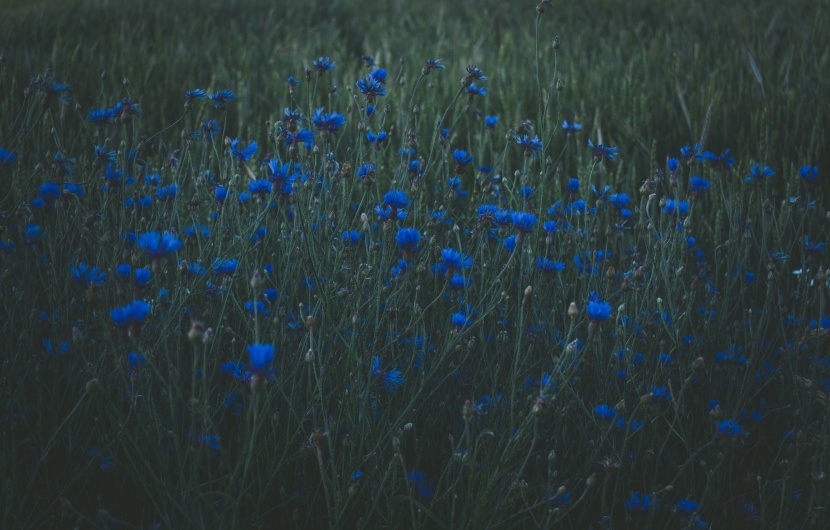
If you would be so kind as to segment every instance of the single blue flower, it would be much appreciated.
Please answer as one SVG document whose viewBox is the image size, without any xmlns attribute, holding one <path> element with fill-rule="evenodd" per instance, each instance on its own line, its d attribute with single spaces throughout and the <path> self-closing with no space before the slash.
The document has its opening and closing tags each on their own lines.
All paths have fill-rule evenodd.
<svg viewBox="0 0 830 530">
<path fill-rule="evenodd" d="M 578 193 L 580 185 L 580 180 L 577 178 L 571 178 L 568 182 L 568 192 L 572 195 L 574 195 Z"/>
<path fill-rule="evenodd" d="M 565 266 L 564 262 L 558 261 L 554 262 L 549 259 L 545 257 L 537 257 L 537 261 L 536 268 L 546 273 L 558 272 L 564 270 Z"/>
<path fill-rule="evenodd" d="M 228 151 L 236 161 L 249 161 L 253 155 L 258 151 L 258 147 L 255 141 L 252 141 L 248 146 L 243 149 L 240 148 L 238 144 L 239 140 L 234 138 L 231 142 L 231 146 Z"/>
<path fill-rule="evenodd" d="M 343 115 L 334 112 L 330 113 L 324 113 L 324 108 L 321 107 L 317 109 L 312 119 L 312 123 L 317 129 L 330 134 L 336 133 L 345 123 L 345 118 Z"/>
<path fill-rule="evenodd" d="M 413 228 L 401 228 L 396 235 L 396 242 L 401 249 L 412 252 L 417 252 L 418 248 L 418 244 L 420 241 L 420 235 L 419 231 Z"/>
<path fill-rule="evenodd" d="M 674 508 L 676 512 L 686 515 L 690 515 L 697 511 L 698 507 L 698 503 L 693 501 L 689 499 L 684 499 L 675 504 Z"/>
<path fill-rule="evenodd" d="M 312 61 L 312 66 L 317 70 L 318 76 L 322 76 L 325 72 L 333 69 L 336 63 L 335 62 L 331 62 L 328 56 L 321 56 L 317 59 Z"/>
<path fill-rule="evenodd" d="M 101 286 L 107 277 L 107 272 L 101 272 L 97 267 L 93 266 L 91 267 L 84 263 L 80 263 L 80 264 L 72 268 L 73 277 L 75 281 L 89 287 L 96 287 Z"/>
<path fill-rule="evenodd" d="M 729 440 L 748 435 L 735 419 L 727 419 L 717 423 L 717 436 Z"/>
<path fill-rule="evenodd" d="M 16 164 L 17 160 L 17 155 L 3 148 L 0 148 L 0 167 L 7 165 L 11 166 Z"/>
<path fill-rule="evenodd" d="M 273 185 L 270 181 L 262 179 L 258 179 L 249 183 L 248 187 L 248 191 L 252 194 L 258 194 L 261 196 L 272 193 L 273 189 Z"/>
<path fill-rule="evenodd" d="M 184 95 L 185 95 L 185 99 L 186 103 L 190 103 L 195 100 L 203 101 L 206 97 L 206 91 L 202 89 L 193 89 L 195 90 L 186 91 Z"/>
<path fill-rule="evenodd" d="M 238 264 L 238 259 L 217 259 L 213 262 L 212 267 L 216 275 L 221 276 L 228 277 L 233 275 L 236 271 Z"/>
<path fill-rule="evenodd" d="M 434 495 L 434 489 L 432 486 L 432 481 L 426 477 L 426 475 L 422 472 L 409 472 L 407 475 L 408 482 L 410 483 L 417 498 L 422 501 L 428 501 L 432 499 Z"/>
<path fill-rule="evenodd" d="M 177 195 L 178 189 L 178 185 L 174 184 L 169 185 L 160 187 L 156 191 L 156 195 L 160 200 L 165 201 L 171 201 L 175 199 Z"/>
<path fill-rule="evenodd" d="M 607 147 L 602 144 L 594 145 L 592 141 L 589 138 L 588 143 L 589 147 L 593 150 L 594 155 L 594 159 L 599 162 L 606 158 L 609 160 L 613 160 L 617 155 L 617 147 Z"/>
<path fill-rule="evenodd" d="M 114 309 L 110 312 L 112 320 L 117 326 L 123 329 L 136 329 L 143 325 L 150 311 L 150 305 L 143 301 L 139 300 L 135 300 L 126 306 Z"/>
<path fill-rule="evenodd" d="M 812 183 L 816 181 L 818 172 L 818 167 L 806 165 L 799 168 L 799 175 L 805 183 Z M 2 159 L 2 149 L 0 149 L 0 162 Z M 0 165 L 2 165 L 1 161 Z"/>
<path fill-rule="evenodd" d="M 570 123 L 565 119 L 562 124 L 562 127 L 568 135 L 572 135 L 581 130 L 582 129 L 582 125 L 578 123 Z"/>
<path fill-rule="evenodd" d="M 730 149 L 726 148 L 723 153 L 719 156 L 707 151 L 702 154 L 693 155 L 700 161 L 709 161 L 717 170 L 724 171 L 729 171 L 734 163 L 734 157 L 729 156 Z M 697 150 L 698 146 L 696 146 L 696 152 Z"/>
<path fill-rule="evenodd" d="M 522 137 L 515 136 L 517 144 L 521 146 L 524 150 L 524 156 L 531 156 L 542 149 L 542 142 L 537 135 L 530 139 L 527 134 Z"/>
<path fill-rule="evenodd" d="M 271 378 L 273 377 L 273 371 L 270 367 L 274 357 L 274 349 L 272 344 L 253 344 L 246 347 L 249 355 L 249 362 L 248 367 L 252 373 Z"/>
<path fill-rule="evenodd" d="M 759 163 L 757 163 L 751 168 L 750 173 L 751 175 L 745 178 L 746 182 L 758 181 L 761 179 L 766 179 L 770 177 L 775 175 L 775 173 L 772 169 L 765 165 L 762 170 Z"/>
<path fill-rule="evenodd" d="M 674 175 L 676 172 L 679 166 L 679 160 L 676 158 L 669 158 L 667 162 L 667 166 L 671 174 Z"/>
<path fill-rule="evenodd" d="M 231 91 L 227 89 L 222 90 L 208 95 L 209 99 L 213 101 L 214 107 L 224 111 L 227 107 L 227 103 L 231 100 L 235 99 L 236 95 Z"/>
<path fill-rule="evenodd" d="M 361 233 L 357 231 L 353 230 L 351 231 L 347 230 L 342 233 L 341 238 L 345 245 L 349 247 L 353 247 L 357 245 L 360 241 L 361 237 Z"/>
<path fill-rule="evenodd" d="M 364 97 L 365 101 L 372 102 L 377 97 L 386 96 L 386 89 L 381 82 L 372 76 L 371 76 L 367 78 L 365 77 L 357 81 L 355 84 L 358 89 Z"/>
<path fill-rule="evenodd" d="M 608 198 L 609 203 L 610 203 L 618 209 L 621 209 L 626 207 L 630 201 L 630 199 L 628 195 L 624 193 L 613 193 Z"/>
<path fill-rule="evenodd" d="M 594 407 L 594 413 L 602 419 L 606 421 L 610 421 L 614 419 L 616 415 L 616 412 L 614 408 L 609 406 L 606 404 L 602 404 Z"/>
<path fill-rule="evenodd" d="M 467 67 L 467 74 L 466 78 L 470 81 L 474 80 L 472 79 L 478 80 L 483 82 L 488 80 L 489 78 L 484 75 L 483 71 L 479 68 L 471 65 Z"/>
<path fill-rule="evenodd" d="M 145 250 L 146 255 L 154 259 L 158 259 L 165 258 L 174 253 L 181 247 L 182 243 L 176 236 L 168 232 L 158 233 L 160 232 L 146 232 L 139 236 L 137 242 L 139 247 Z"/>
<path fill-rule="evenodd" d="M 499 120 L 499 117 L 494 115 L 487 115 L 489 116 L 485 116 L 485 126 L 490 130 L 494 130 Z"/>
<path fill-rule="evenodd" d="M 690 189 L 695 196 L 699 196 L 705 193 L 710 187 L 710 182 L 704 178 L 696 177 L 690 177 Z"/>
<path fill-rule="evenodd" d="M 384 195 L 383 199 L 385 204 L 386 204 L 394 209 L 402 209 L 407 207 L 411 202 L 408 198 L 406 192 L 399 190 L 391 190 Z"/>
<path fill-rule="evenodd" d="M 426 60 L 425 65 L 422 70 L 423 75 L 428 75 L 434 70 L 441 70 L 446 67 L 440 62 L 444 59 L 433 59 L 431 58 Z"/>
<path fill-rule="evenodd" d="M 546 221 L 543 226 L 544 230 L 547 235 L 552 235 L 556 233 L 558 228 L 557 225 L 556 221 Z"/>
<path fill-rule="evenodd" d="M 590 300 L 587 306 L 587 312 L 592 322 L 600 322 L 608 320 L 610 318 L 612 310 L 611 305 L 597 297 L 591 300 Z"/>
<path fill-rule="evenodd" d="M 101 108 L 90 111 L 87 117 L 88 120 L 97 126 L 102 126 L 107 124 L 113 118 L 114 114 L 112 109 Z"/>
<path fill-rule="evenodd" d="M 41 185 L 38 190 L 38 194 L 43 201 L 48 204 L 53 204 L 60 196 L 60 190 L 59 186 L 55 183 L 50 182 L 46 182 Z"/>
<path fill-rule="evenodd" d="M 454 271 L 468 268 L 472 266 L 474 262 L 473 258 L 468 257 L 462 253 L 451 248 L 444 248 L 441 252 L 442 264 L 448 269 Z"/>
<path fill-rule="evenodd" d="M 376 134 L 371 131 L 367 131 L 367 138 L 368 142 L 372 145 L 374 149 L 379 150 L 384 142 L 387 140 L 388 136 L 385 131 L 381 131 Z"/>
<path fill-rule="evenodd" d="M 658 502 L 651 495 L 643 494 L 642 495 L 638 492 L 634 491 L 630 500 L 626 500 L 625 504 L 628 510 L 633 512 L 642 514 L 658 508 Z"/>
<path fill-rule="evenodd" d="M 289 147 L 300 144 L 305 144 L 307 150 L 313 148 L 314 138 L 314 131 L 303 129 L 296 132 L 290 133 L 285 136 L 284 143 L 287 147 Z"/>
<path fill-rule="evenodd" d="M 536 216 L 530 213 L 524 212 L 511 212 L 511 221 L 516 229 L 521 233 L 525 234 L 532 232 L 537 222 Z"/>
<path fill-rule="evenodd" d="M 469 99 L 472 100 L 476 96 L 482 96 L 482 97 L 487 95 L 487 91 L 485 87 L 477 87 L 475 83 L 471 83 L 466 89 Z"/>
<path fill-rule="evenodd" d="M 474 157 L 472 154 L 468 154 L 466 150 L 456 149 L 453 152 L 453 157 L 458 165 L 462 168 L 474 161 Z"/>
</svg>

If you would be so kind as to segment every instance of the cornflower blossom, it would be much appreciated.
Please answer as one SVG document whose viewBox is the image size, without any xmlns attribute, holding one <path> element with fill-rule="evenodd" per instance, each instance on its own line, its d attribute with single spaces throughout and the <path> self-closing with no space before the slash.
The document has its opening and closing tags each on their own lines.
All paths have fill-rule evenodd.
<svg viewBox="0 0 830 530">
<path fill-rule="evenodd" d="M 376 134 L 370 131 L 368 131 L 366 136 L 368 141 L 376 151 L 381 149 L 382 145 L 388 138 L 388 134 L 384 131 L 380 131 Z"/>
<path fill-rule="evenodd" d="M 388 72 L 383 68 L 376 68 L 369 73 L 370 77 L 375 80 L 382 84 L 385 84 L 388 77 Z"/>
<path fill-rule="evenodd" d="M 207 97 L 213 102 L 215 108 L 223 111 L 226 110 L 228 102 L 236 98 L 236 95 L 231 91 L 227 89 L 222 90 L 211 94 Z"/>
<path fill-rule="evenodd" d="M 497 124 L 499 120 L 499 117 L 494 115 L 487 115 L 484 120 L 486 128 L 491 131 L 494 131 Z"/>
<path fill-rule="evenodd" d="M 466 151 L 459 149 L 455 149 L 453 152 L 453 157 L 456 163 L 455 173 L 459 175 L 463 173 L 465 169 L 469 164 L 473 162 L 474 156 Z"/>
<path fill-rule="evenodd" d="M 607 302 L 603 301 L 597 293 L 592 292 L 586 309 L 590 319 L 589 328 L 589 332 L 596 331 L 601 323 L 610 319 L 612 310 L 611 306 Z"/>
<path fill-rule="evenodd" d="M 695 197 L 696 198 L 700 198 L 710 187 L 710 182 L 704 178 L 696 177 L 690 177 L 690 189 Z"/>
<path fill-rule="evenodd" d="M 73 278 L 75 281 L 89 288 L 102 286 L 108 275 L 106 272 L 102 272 L 96 267 L 82 263 L 72 268 Z"/>
<path fill-rule="evenodd" d="M 396 239 L 397 245 L 406 252 L 418 252 L 418 245 L 420 241 L 420 235 L 419 231 L 413 228 L 402 228 L 397 232 Z"/>
<path fill-rule="evenodd" d="M 355 85 L 364 97 L 364 99 L 367 103 L 371 103 L 377 97 L 381 97 L 386 95 L 386 89 L 382 84 L 382 83 L 375 78 L 371 76 L 362 78 L 355 83 Z"/>
<path fill-rule="evenodd" d="M 767 178 L 775 175 L 775 173 L 772 169 L 765 165 L 761 170 L 760 164 L 756 163 L 750 170 L 750 176 L 745 177 L 745 182 L 765 182 Z"/>
<path fill-rule="evenodd" d="M 535 156 L 534 153 L 540 151 L 542 148 L 542 142 L 537 135 L 530 139 L 528 135 L 524 135 L 523 137 L 516 136 L 515 138 L 518 145 L 522 147 L 524 151 L 524 156 L 528 157 Z"/>
<path fill-rule="evenodd" d="M 206 91 L 202 89 L 195 89 L 193 90 L 186 91 L 184 95 L 185 99 L 185 104 L 188 105 L 192 104 L 192 102 L 197 100 L 202 101 L 206 98 Z"/>
<path fill-rule="evenodd" d="M 273 370 L 271 366 L 274 356 L 274 349 L 272 344 L 253 344 L 247 346 L 247 350 L 249 357 L 248 367 L 253 376 L 252 385 L 257 377 L 262 377 L 269 379 L 274 379 Z"/>
<path fill-rule="evenodd" d="M 484 82 L 490 79 L 484 75 L 483 71 L 479 68 L 471 65 L 467 67 L 467 74 L 464 79 L 465 82 L 465 86 L 469 86 L 473 80 L 478 80 Z"/>
<path fill-rule="evenodd" d="M 313 125 L 319 130 L 329 134 L 335 134 L 345 123 L 345 117 L 341 114 L 335 112 L 329 113 L 324 113 L 324 108 L 321 107 L 317 109 L 312 119 Z"/>
<path fill-rule="evenodd" d="M 444 59 L 428 59 L 425 61 L 425 65 L 422 69 L 422 75 L 428 75 L 434 70 L 441 70 L 446 67 L 440 62 Z"/>
<path fill-rule="evenodd" d="M 285 146 L 292 148 L 300 143 L 305 144 L 307 150 L 313 148 L 314 138 L 314 131 L 303 129 L 299 131 L 286 134 L 284 141 Z"/>
<path fill-rule="evenodd" d="M 530 213 L 524 212 L 511 212 L 510 217 L 511 221 L 520 234 L 520 237 L 525 234 L 532 232 L 537 222 L 536 216 Z"/>
<path fill-rule="evenodd" d="M 273 184 L 268 180 L 261 179 L 257 179 L 249 183 L 248 187 L 248 191 L 252 194 L 260 195 L 261 199 L 264 195 L 272 193 L 273 189 Z"/>
<path fill-rule="evenodd" d="M 243 149 L 239 146 L 239 139 L 233 139 L 229 150 L 228 151 L 237 162 L 249 161 L 254 154 L 258 151 L 258 147 L 255 141 L 252 141 L 248 146 Z"/>
<path fill-rule="evenodd" d="M 810 184 L 814 183 L 816 181 L 818 172 L 818 167 L 806 165 L 799 168 L 799 176 L 805 183 Z M 0 149 L 0 160 L 2 160 L 2 149 Z M 1 161 L 0 165 L 2 165 Z"/>
<path fill-rule="evenodd" d="M 373 376 L 379 378 L 388 393 L 393 393 L 396 388 L 406 382 L 406 380 L 401 371 L 396 369 L 385 371 L 381 371 L 379 357 L 374 355 L 371 370 Z"/>
<path fill-rule="evenodd" d="M 335 62 L 331 62 L 329 56 L 320 56 L 319 58 L 312 61 L 312 65 L 317 72 L 318 76 L 322 76 L 325 72 L 330 71 L 333 69 L 336 63 Z"/>
<path fill-rule="evenodd" d="M 578 123 L 570 123 L 566 120 L 563 120 L 562 127 L 568 136 L 573 135 L 582 129 L 582 125 Z"/>
<path fill-rule="evenodd" d="M 606 158 L 609 160 L 613 160 L 617 156 L 618 152 L 616 147 L 607 147 L 602 144 L 594 145 L 592 141 L 589 138 L 588 142 L 588 146 L 593 150 L 594 158 L 597 162 L 599 162 Z"/>
<path fill-rule="evenodd" d="M 480 96 L 482 97 L 487 95 L 487 90 L 483 87 L 477 87 L 475 83 L 471 83 L 470 85 L 466 87 L 466 91 L 468 96 L 469 101 L 472 101 L 475 96 Z"/>
<path fill-rule="evenodd" d="M 236 271 L 238 266 L 238 259 L 216 259 L 212 265 L 212 267 L 216 275 L 222 277 L 229 277 L 233 275 Z"/>
<path fill-rule="evenodd" d="M 14 166 L 17 162 L 17 155 L 0 147 L 0 167 L 7 166 Z M 55 157 L 59 155 L 59 153 L 55 153 Z"/>
<path fill-rule="evenodd" d="M 536 262 L 536 269 L 549 274 L 553 272 L 558 272 L 564 270 L 565 266 L 564 262 L 558 261 L 554 262 L 549 259 L 545 257 L 537 257 Z"/>
<path fill-rule="evenodd" d="M 658 508 L 658 501 L 650 495 L 644 494 L 634 491 L 630 500 L 625 501 L 626 508 L 631 512 L 642 514 L 648 513 L 650 511 Z"/>
<path fill-rule="evenodd" d="M 169 232 L 165 232 L 161 233 L 153 231 L 144 233 L 138 236 L 137 243 L 140 248 L 144 249 L 147 256 L 151 258 L 156 262 L 172 255 L 182 246 L 182 242 L 174 235 Z"/>
<path fill-rule="evenodd" d="M 735 160 L 734 157 L 729 156 L 730 149 L 726 148 L 723 153 L 719 156 L 707 151 L 702 154 L 695 154 L 694 156 L 701 161 L 709 161 L 716 170 L 729 172 Z"/>
<path fill-rule="evenodd" d="M 150 311 L 150 305 L 143 301 L 139 300 L 138 299 L 123 307 L 112 309 L 110 313 L 111 318 L 114 324 L 120 328 L 126 331 L 129 337 L 137 336 L 147 317 Z"/>
</svg>

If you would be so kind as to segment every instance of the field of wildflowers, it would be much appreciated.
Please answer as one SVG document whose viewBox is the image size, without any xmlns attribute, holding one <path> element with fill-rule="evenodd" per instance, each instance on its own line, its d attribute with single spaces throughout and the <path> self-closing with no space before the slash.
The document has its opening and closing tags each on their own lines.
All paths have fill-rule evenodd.
<svg viewBox="0 0 830 530">
<path fill-rule="evenodd" d="M 758 528 L 827 529 L 830 462 L 830 271 L 825 244 L 830 230 L 830 75 L 830 15 L 820 2 L 611 1 L 579 2 L 311 2 L 278 6 L 266 1 L 2 3 L 0 26 L 0 464 L 2 528 Z"/>
</svg>

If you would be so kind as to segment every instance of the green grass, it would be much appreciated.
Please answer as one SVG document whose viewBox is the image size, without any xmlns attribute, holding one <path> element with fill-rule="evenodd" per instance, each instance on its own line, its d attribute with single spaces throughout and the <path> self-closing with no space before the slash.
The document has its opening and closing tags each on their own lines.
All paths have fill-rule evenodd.
<svg viewBox="0 0 830 530">
<path fill-rule="evenodd" d="M 534 3 L 334 2 L 280 4 L 251 2 L 0 2 L 0 147 L 18 156 L 16 164 L 0 165 L 0 316 L 3 527 L 243 528 L 603 528 L 684 528 L 706 520 L 711 527 L 807 528 L 825 517 L 830 364 L 827 359 L 827 257 L 811 244 L 827 241 L 829 13 L 818 2 L 608 1 L 555 4 L 537 17 Z M 317 130 L 313 149 L 289 150 L 280 137 L 286 106 L 310 118 L 318 107 L 345 115 L 345 127 L 329 138 Z M 266 179 L 268 157 L 298 164 L 293 196 L 238 199 L 253 178 Z M 388 71 L 387 91 L 370 118 L 354 82 L 370 71 L 359 60 L 366 53 Z M 736 160 L 729 173 L 692 159 L 672 178 L 665 162 L 696 142 L 717 155 L 729 147 Z M 249 344 L 274 346 L 273 378 L 241 380 L 226 372 L 230 362 L 247 369 Z M 155 260 L 123 235 L 170 231 L 184 242 L 173 257 Z M 514 223 L 477 215 L 484 204 L 535 215 L 539 222 L 509 252 L 503 241 L 518 234 Z M 127 97 L 141 104 L 143 115 L 96 128 L 87 115 Z M 145 324 L 128 332 L 116 326 L 111 311 L 135 300 L 151 304 Z M 395 188 L 412 199 L 405 219 L 382 223 L 373 209 Z M 221 112 L 207 100 L 185 107 L 184 91 L 230 89 L 238 96 Z M 29 84 L 48 70 L 53 81 L 71 84 L 70 100 L 43 96 Z M 94 158 L 95 145 L 117 152 L 110 167 L 136 182 L 102 189 L 108 166 Z M 474 260 L 457 285 L 441 269 L 448 247 Z M 459 82 L 472 64 L 485 71 L 487 95 L 469 99 Z M 630 196 L 630 217 L 591 194 L 590 185 Z M 101 286 L 79 285 L 72 273 L 82 263 L 108 274 Z M 227 153 L 231 138 L 260 147 L 250 162 L 236 161 Z M 420 231 L 418 251 L 403 252 L 395 240 L 401 227 Z M 185 136 L 213 119 L 222 127 L 213 144 Z M 397 149 L 411 143 L 424 174 L 413 176 Z M 619 148 L 617 159 L 596 161 L 587 140 Z M 592 322 L 592 293 L 611 304 L 610 319 Z M 743 182 L 756 163 L 776 171 L 764 185 Z M 540 137 L 542 150 L 524 157 L 515 134 Z M 330 56 L 337 66 L 322 76 L 305 72 L 319 56 Z M 389 132 L 388 145 L 376 151 L 367 142 L 366 130 Z M 689 201 L 690 211 L 678 217 L 663 212 L 668 199 Z M 64 191 L 50 204 L 48 185 L 81 184 L 84 193 Z M 688 186 L 691 175 L 709 179 L 712 188 L 697 197 Z M 537 257 L 563 262 L 565 270 L 549 273 L 537 268 Z M 53 162 L 56 154 L 77 159 L 70 178 Z M 454 148 L 474 154 L 473 167 L 457 168 Z M 223 277 L 211 265 L 238 259 L 236 273 Z M 811 184 L 798 176 L 803 165 L 818 166 L 818 181 Z M 421 75 L 427 58 L 441 58 L 446 69 Z M 176 200 L 163 201 L 156 189 L 178 185 Z M 376 168 L 372 184 L 356 175 L 369 162 Z M 674 507 L 684 498 L 698 503 L 693 515 Z M 569 137 L 561 121 L 582 123 L 582 130 Z M 634 492 L 658 504 L 647 509 L 633 501 Z M 145 209 L 125 208 L 146 196 L 154 201 Z M 211 235 L 187 235 L 185 229 L 205 225 Z M 230 194 L 221 205 L 213 193 L 218 184 Z M 559 230 L 547 236 L 542 223 L 556 219 Z M 488 115 L 500 116 L 494 132 L 483 125 Z M 354 246 L 343 241 L 344 230 L 360 234 Z M 572 177 L 582 182 L 573 197 L 566 188 Z M 475 168 L 491 164 L 497 182 Z M 286 80 L 292 75 L 303 83 L 291 93 Z M 591 215 L 572 213 L 582 198 Z M 447 182 L 457 174 L 462 198 Z M 136 286 L 137 271 L 153 280 Z"/>
</svg>

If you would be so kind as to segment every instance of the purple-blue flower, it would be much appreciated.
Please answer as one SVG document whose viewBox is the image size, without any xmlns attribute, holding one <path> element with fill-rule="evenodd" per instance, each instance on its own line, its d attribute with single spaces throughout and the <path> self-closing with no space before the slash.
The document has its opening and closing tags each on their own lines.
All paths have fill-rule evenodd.
<svg viewBox="0 0 830 530">
<path fill-rule="evenodd" d="M 182 243 L 176 236 L 168 232 L 161 233 L 153 231 L 141 234 L 138 238 L 137 243 L 140 248 L 144 249 L 147 256 L 156 259 L 165 258 L 174 253 L 181 247 Z"/>
<path fill-rule="evenodd" d="M 607 147 L 602 144 L 594 145 L 592 141 L 589 138 L 588 143 L 589 147 L 593 150 L 594 156 L 595 161 L 602 161 L 605 157 L 609 160 L 613 160 L 617 155 L 617 147 Z"/>
<path fill-rule="evenodd" d="M 223 90 L 213 93 L 208 96 L 210 100 L 212 100 L 215 108 L 222 110 L 226 110 L 228 101 L 235 99 L 236 95 L 231 91 L 227 89 L 223 89 Z"/>
</svg>

